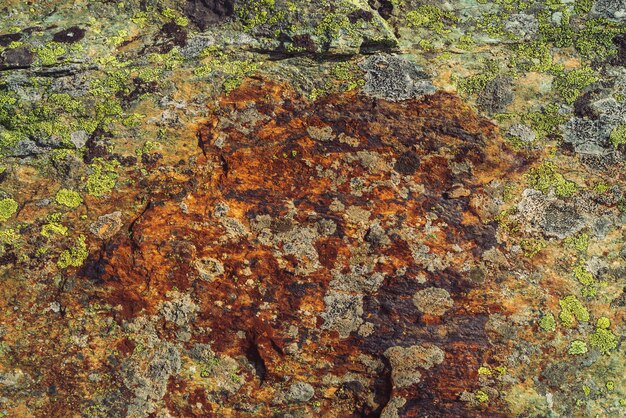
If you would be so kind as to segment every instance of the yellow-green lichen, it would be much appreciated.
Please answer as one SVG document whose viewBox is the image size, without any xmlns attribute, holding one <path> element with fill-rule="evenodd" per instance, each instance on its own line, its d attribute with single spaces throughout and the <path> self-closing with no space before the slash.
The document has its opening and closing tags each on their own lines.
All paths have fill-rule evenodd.
<svg viewBox="0 0 626 418">
<path fill-rule="evenodd" d="M 14 229 L 6 229 L 8 230 L 4 230 L 0 231 L 0 244 L 7 245 L 12 245 L 16 243 L 20 238 L 20 234 Z"/>
<path fill-rule="evenodd" d="M 478 372 L 479 375 L 491 375 L 492 373 L 491 369 L 488 367 L 482 366 L 480 367 L 479 367 L 477 372 Z"/>
<path fill-rule="evenodd" d="M 588 349 L 587 344 L 583 341 L 579 340 L 575 340 L 571 342 L 570 347 L 568 351 L 569 354 L 574 355 L 580 355 L 584 354 L 588 352 Z"/>
<path fill-rule="evenodd" d="M 433 5 L 426 5 L 419 6 L 416 10 L 409 11 L 406 15 L 407 26 L 413 28 L 423 27 L 432 30 L 436 33 L 441 35 L 450 32 L 450 28 L 454 27 L 454 23 L 458 21 L 458 17 L 452 13 L 441 9 Z"/>
<path fill-rule="evenodd" d="M 475 393 L 475 398 L 478 402 L 483 403 L 487 402 L 489 401 L 489 397 L 487 393 L 482 390 L 477 390 Z"/>
<path fill-rule="evenodd" d="M 589 342 L 592 348 L 598 349 L 602 354 L 610 354 L 617 346 L 618 342 L 616 337 L 612 331 L 598 327 L 593 334 L 589 335 Z"/>
<path fill-rule="evenodd" d="M 67 53 L 67 49 L 63 44 L 55 42 L 50 42 L 50 43 L 35 49 L 38 59 L 39 64 L 44 66 L 48 66 L 56 64 L 59 58 Z"/>
<path fill-rule="evenodd" d="M 564 242 L 566 246 L 575 250 L 581 253 L 586 253 L 590 242 L 590 236 L 586 233 L 582 233 L 565 238 Z"/>
<path fill-rule="evenodd" d="M 541 319 L 540 320 L 539 325 L 542 330 L 546 332 L 551 332 L 555 331 L 556 327 L 556 322 L 553 314 L 551 313 L 546 313 L 548 314 L 543 315 Z"/>
<path fill-rule="evenodd" d="M 559 317 L 563 325 L 567 327 L 573 327 L 576 325 L 576 321 L 585 322 L 589 321 L 589 313 L 582 303 L 578 299 L 575 295 L 569 295 L 559 301 L 559 303 L 561 310 Z"/>
<path fill-rule="evenodd" d="M 556 77 L 553 84 L 554 87 L 567 104 L 573 104 L 576 99 L 581 95 L 584 88 L 589 85 L 599 80 L 597 73 L 592 69 L 588 67 L 583 67 L 562 74 Z"/>
<path fill-rule="evenodd" d="M 90 165 L 91 173 L 87 179 L 87 190 L 89 194 L 96 197 L 100 197 L 111 191 L 115 187 L 117 179 L 119 176 L 116 170 L 119 163 L 115 162 L 110 162 L 100 159 L 96 159 L 93 164 Z"/>
<path fill-rule="evenodd" d="M 520 246 L 524 252 L 525 257 L 531 258 L 538 254 L 541 250 L 547 247 L 547 243 L 542 239 L 534 239 L 525 239 L 520 242 Z"/>
<path fill-rule="evenodd" d="M 546 195 L 550 190 L 554 190 L 556 195 L 562 197 L 568 197 L 574 194 L 578 189 L 575 183 L 564 178 L 564 176 L 556 171 L 556 166 L 553 162 L 549 161 L 540 166 L 529 171 L 527 177 L 530 187 L 540 191 Z"/>
<path fill-rule="evenodd" d="M 81 205 L 83 201 L 79 193 L 75 191 L 67 189 L 61 189 L 56 193 L 55 199 L 58 204 L 66 206 L 70 208 L 75 208 Z"/>
<path fill-rule="evenodd" d="M 258 70 L 260 64 L 246 60 L 229 60 L 224 53 L 218 51 L 214 51 L 209 63 L 196 68 L 193 73 L 198 77 L 206 77 L 217 73 L 222 75 L 226 78 L 223 84 L 223 88 L 227 93 L 233 90 L 239 86 L 245 77 L 250 75 Z"/>
<path fill-rule="evenodd" d="M 620 124 L 611 131 L 610 136 L 610 141 L 615 148 L 619 147 L 621 145 L 626 144 L 626 124 Z"/>
<path fill-rule="evenodd" d="M 84 262 L 89 255 L 85 241 L 86 237 L 82 234 L 77 240 L 75 246 L 61 253 L 57 262 L 58 267 L 62 269 L 70 267 L 80 267 Z"/>
<path fill-rule="evenodd" d="M 49 238 L 55 234 L 61 235 L 62 236 L 66 236 L 68 232 L 68 228 L 65 226 L 57 222 L 50 222 L 43 225 L 41 229 L 41 235 L 47 238 Z"/>
<path fill-rule="evenodd" d="M 589 286 L 595 283 L 595 280 L 591 272 L 587 271 L 586 265 L 582 259 L 574 268 L 574 273 L 575 277 L 581 284 L 585 286 Z"/>
<path fill-rule="evenodd" d="M 4 198 L 0 200 L 0 222 L 4 222 L 11 218 L 17 211 L 19 206 L 17 202 L 10 198 Z"/>
</svg>

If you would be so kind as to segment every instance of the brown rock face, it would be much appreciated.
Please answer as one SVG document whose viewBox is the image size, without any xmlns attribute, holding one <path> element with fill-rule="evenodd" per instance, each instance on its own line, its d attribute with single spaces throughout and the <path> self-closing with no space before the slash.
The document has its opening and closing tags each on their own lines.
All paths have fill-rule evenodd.
<svg viewBox="0 0 626 418">
<path fill-rule="evenodd" d="M 86 271 L 102 280 L 102 299 L 120 309 L 120 321 L 158 312 L 172 290 L 192 296 L 194 317 L 184 344 L 209 344 L 214 352 L 249 365 L 240 369 L 244 382 L 221 392 L 193 381 L 171 380 L 164 400 L 175 416 L 203 416 L 181 405 L 182 391 L 211 404 L 204 408 L 236 416 L 252 414 L 240 405 L 256 405 L 259 417 L 301 408 L 305 400 L 324 416 L 498 416 L 499 401 L 494 400 L 487 406 L 461 400 L 461 393 L 478 388 L 476 370 L 495 352 L 484 328 L 490 314 L 505 313 L 497 300 L 486 295 L 497 286 L 490 275 L 481 274 L 483 254 L 497 246 L 494 225 L 483 222 L 492 209 L 480 205 L 486 184 L 516 167 L 490 121 L 479 118 L 454 95 L 440 92 L 419 100 L 392 103 L 351 93 L 333 95 L 312 103 L 285 87 L 262 80 L 251 80 L 221 101 L 218 111 L 197 130 L 205 159 L 192 185 L 171 200 L 155 191 L 144 212 L 130 225 L 128 235 L 108 245 Z M 176 341 L 176 327 L 188 319 L 170 323 L 159 331 L 161 338 Z"/>
</svg>

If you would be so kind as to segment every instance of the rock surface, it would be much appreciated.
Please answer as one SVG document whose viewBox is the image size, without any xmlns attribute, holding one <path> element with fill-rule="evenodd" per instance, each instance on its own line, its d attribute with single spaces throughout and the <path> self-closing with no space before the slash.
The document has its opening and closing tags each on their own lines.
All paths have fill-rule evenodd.
<svg viewBox="0 0 626 418">
<path fill-rule="evenodd" d="M 351 0 L 173 0 L 102 2 L 55 0 L 36 2 L 5 1 L 0 8 L 0 368 L 0 417 L 492 417 L 623 416 L 626 409 L 625 356 L 626 222 L 626 13 L 623 1 Z"/>
</svg>

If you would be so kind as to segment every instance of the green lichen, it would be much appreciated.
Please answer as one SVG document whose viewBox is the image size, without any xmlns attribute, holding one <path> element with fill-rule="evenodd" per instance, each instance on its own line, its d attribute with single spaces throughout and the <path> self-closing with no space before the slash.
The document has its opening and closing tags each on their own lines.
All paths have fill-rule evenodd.
<svg viewBox="0 0 626 418">
<path fill-rule="evenodd" d="M 581 95 L 584 88 L 593 83 L 599 80 L 597 73 L 592 69 L 588 67 L 582 67 L 582 68 L 569 71 L 556 77 L 553 84 L 554 89 L 556 90 L 568 105 L 573 104 L 576 99 Z"/>
<path fill-rule="evenodd" d="M 525 239 L 520 242 L 521 247 L 524 252 L 524 256 L 530 258 L 534 257 L 537 254 L 543 249 L 546 248 L 547 244 L 544 239 Z"/>
<path fill-rule="evenodd" d="M 75 208 L 81 205 L 83 201 L 79 193 L 75 191 L 67 189 L 61 189 L 56 193 L 55 199 L 58 204 L 66 206 L 70 208 Z"/>
<path fill-rule="evenodd" d="M 580 355 L 584 354 L 588 352 L 588 349 L 587 344 L 583 341 L 579 340 L 575 340 L 571 342 L 570 347 L 568 351 L 569 354 L 574 355 Z"/>
<path fill-rule="evenodd" d="M 563 48 L 572 46 L 577 33 L 570 24 L 570 15 L 567 10 L 563 11 L 560 23 L 556 24 L 552 19 L 552 12 L 545 10 L 540 12 L 537 16 L 539 24 L 539 32 L 541 35 L 541 40 L 544 45 L 550 43 L 559 48 Z"/>
<path fill-rule="evenodd" d="M 612 350 L 616 349 L 618 344 L 616 336 L 613 333 L 613 332 L 607 329 L 600 328 L 596 328 L 595 332 L 589 336 L 589 342 L 592 347 L 599 350 L 603 354 L 610 354 Z"/>
<path fill-rule="evenodd" d="M 41 229 L 41 235 L 47 238 L 49 238 L 54 235 L 57 234 L 62 236 L 66 236 L 68 232 L 68 228 L 65 226 L 57 222 L 50 222 L 43 225 Z"/>
<path fill-rule="evenodd" d="M 475 393 L 475 398 L 478 402 L 483 403 L 487 402 L 489 401 L 489 397 L 487 393 L 482 390 L 477 390 Z"/>
<path fill-rule="evenodd" d="M 562 65 L 554 63 L 552 53 L 550 46 L 543 42 L 535 41 L 536 42 L 520 43 L 514 47 L 514 55 L 512 58 L 512 64 L 523 72 L 531 72 L 558 73 L 563 70 Z"/>
<path fill-rule="evenodd" d="M 585 262 L 582 259 L 580 263 L 575 266 L 573 270 L 575 277 L 581 284 L 585 286 L 589 286 L 595 283 L 595 280 L 591 272 L 587 270 Z"/>
<path fill-rule="evenodd" d="M 107 41 L 110 45 L 114 46 L 118 46 L 122 44 L 126 39 L 129 35 L 129 33 L 127 29 L 121 29 L 116 32 L 116 34 L 108 38 Z"/>
<path fill-rule="evenodd" d="M 75 246 L 67 250 L 64 250 L 60 255 L 57 264 L 59 268 L 64 269 L 70 267 L 79 267 L 82 265 L 89 255 L 85 241 L 86 239 L 85 235 L 81 235 L 77 240 Z"/>
<path fill-rule="evenodd" d="M 607 381 L 605 385 L 608 391 L 610 392 L 614 390 L 615 388 L 615 382 L 613 381 Z"/>
<path fill-rule="evenodd" d="M 283 11 L 276 10 L 275 0 L 251 0 L 243 3 L 238 3 L 236 9 L 236 14 L 243 25 L 245 31 L 250 31 L 255 28 L 262 25 L 272 25 L 282 20 L 285 16 Z"/>
<path fill-rule="evenodd" d="M 556 322 L 553 314 L 551 313 L 546 313 L 540 320 L 539 325 L 542 330 L 546 332 L 551 332 L 555 331 L 556 327 Z"/>
<path fill-rule="evenodd" d="M 488 367 L 482 366 L 478 368 L 478 374 L 481 375 L 491 375 L 492 373 L 491 369 Z"/>
<path fill-rule="evenodd" d="M 560 125 L 566 122 L 570 117 L 567 113 L 561 112 L 558 104 L 548 104 L 538 111 L 530 112 L 524 116 L 527 122 L 533 129 L 539 139 L 556 136 L 560 135 Z"/>
<path fill-rule="evenodd" d="M 209 63 L 198 67 L 194 70 L 194 75 L 198 77 L 208 77 L 217 73 L 226 78 L 223 84 L 223 90 L 227 93 L 235 89 L 242 83 L 243 79 L 257 71 L 261 64 L 245 60 L 229 60 L 227 56 L 221 51 L 212 51 L 212 56 Z"/>
<path fill-rule="evenodd" d="M 552 161 L 548 161 L 540 166 L 529 171 L 527 177 L 530 187 L 540 191 L 546 195 L 550 190 L 554 190 L 556 195 L 562 197 L 568 197 L 574 194 L 578 189 L 574 182 L 566 180 L 561 173 L 556 172 L 556 166 Z"/>
<path fill-rule="evenodd" d="M 512 39 L 512 35 L 504 30 L 504 19 L 505 15 L 498 13 L 484 13 L 478 21 L 477 24 L 478 29 L 479 29 L 486 33 L 493 38 L 499 38 Z"/>
<path fill-rule="evenodd" d="M 4 198 L 0 200 L 0 222 L 5 222 L 13 216 L 17 212 L 18 208 L 18 203 L 14 200 L 10 198 Z"/>
<path fill-rule="evenodd" d="M 491 72 L 487 72 L 463 78 L 456 78 L 455 81 L 457 89 L 462 95 L 466 96 L 473 95 L 477 93 L 482 92 L 485 88 L 488 82 L 494 79 L 498 74 Z"/>
<path fill-rule="evenodd" d="M 581 253 L 586 253 L 590 242 L 590 236 L 586 233 L 582 233 L 565 238 L 564 242 L 566 246 L 575 250 Z"/>
<path fill-rule="evenodd" d="M 6 229 L 8 230 L 4 230 L 0 231 L 0 244 L 7 245 L 14 245 L 20 238 L 20 234 L 14 229 Z"/>
<path fill-rule="evenodd" d="M 616 148 L 620 146 L 621 145 L 626 144 L 626 124 L 620 124 L 611 131 L 610 136 L 610 141 L 613 145 Z"/>
<path fill-rule="evenodd" d="M 334 78 L 341 82 L 342 90 L 349 91 L 359 87 L 364 84 L 363 73 L 358 67 L 358 66 L 351 62 L 342 62 L 337 64 L 332 68 L 331 73 Z"/>
<path fill-rule="evenodd" d="M 66 54 L 68 52 L 66 48 L 63 44 L 55 42 L 50 42 L 50 43 L 35 49 L 38 59 L 39 64 L 43 66 L 49 66 L 53 65 L 57 63 L 59 58 Z"/>
<path fill-rule="evenodd" d="M 168 52 L 163 54 L 157 53 L 152 53 L 148 55 L 148 62 L 149 62 L 167 70 L 171 70 L 181 65 L 184 60 L 183 56 L 178 47 L 174 47 Z"/>
<path fill-rule="evenodd" d="M 606 317 L 601 317 L 597 320 L 596 327 L 602 329 L 608 329 L 610 326 L 610 319 Z"/>
<path fill-rule="evenodd" d="M 91 173 L 87 179 L 87 190 L 89 194 L 96 197 L 100 197 L 110 192 L 115 187 L 117 179 L 119 176 L 116 169 L 119 164 L 116 161 L 110 162 L 100 159 L 95 159 L 93 164 L 90 165 Z"/>
<path fill-rule="evenodd" d="M 576 321 L 585 322 L 589 321 L 589 313 L 582 303 L 573 295 L 569 295 L 559 301 L 559 303 L 561 310 L 559 317 L 563 325 L 567 327 L 575 327 Z"/>
<path fill-rule="evenodd" d="M 614 56 L 617 52 L 617 48 L 614 42 L 616 36 L 626 32 L 626 27 L 619 24 L 603 18 L 590 19 L 584 22 L 584 28 L 578 32 L 574 44 L 578 51 L 585 60 L 604 61 Z"/>
<path fill-rule="evenodd" d="M 406 14 L 407 27 L 414 28 L 423 27 L 433 31 L 438 34 L 442 35 L 450 32 L 450 28 L 455 26 L 453 24 L 459 20 L 452 12 L 445 11 L 433 5 L 427 5 L 429 4 L 420 6 L 415 10 L 411 11 Z"/>
<path fill-rule="evenodd" d="M 587 14 L 591 9 L 593 5 L 594 1 L 595 0 L 576 0 L 574 6 L 574 11 L 577 15 L 581 16 Z"/>
</svg>

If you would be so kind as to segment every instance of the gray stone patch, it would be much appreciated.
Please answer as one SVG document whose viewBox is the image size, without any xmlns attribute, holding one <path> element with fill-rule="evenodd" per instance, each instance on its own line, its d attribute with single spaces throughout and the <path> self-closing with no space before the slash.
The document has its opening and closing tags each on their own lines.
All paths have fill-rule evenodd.
<svg viewBox="0 0 626 418">
<path fill-rule="evenodd" d="M 615 125 L 604 117 L 594 120 L 573 117 L 563 126 L 564 134 L 564 142 L 571 144 L 576 152 L 583 154 L 587 154 L 597 156 L 603 156 L 613 152 L 613 148 L 609 141 L 610 133 Z"/>
<path fill-rule="evenodd" d="M 536 135 L 534 131 L 529 127 L 525 125 L 520 124 L 516 124 L 511 127 L 507 133 L 511 136 L 517 138 L 521 141 L 525 143 L 531 143 L 536 139 Z"/>
<path fill-rule="evenodd" d="M 622 21 L 626 20 L 626 0 L 597 0 L 592 8 L 591 13 L 597 15 L 611 19 Z"/>
<path fill-rule="evenodd" d="M 580 215 L 575 206 L 557 203 L 552 203 L 546 208 L 545 215 L 542 225 L 542 232 L 547 236 L 552 236 L 563 239 L 579 231 L 584 228 L 585 224 L 584 218 Z"/>
<path fill-rule="evenodd" d="M 384 281 L 384 276 L 381 272 L 360 274 L 354 271 L 356 269 L 352 268 L 350 273 L 344 274 L 340 272 L 333 272 L 333 279 L 330 283 L 330 287 L 333 289 L 350 292 L 361 293 L 371 293 L 377 291 Z"/>
<path fill-rule="evenodd" d="M 119 210 L 111 213 L 100 216 L 96 221 L 91 224 L 89 228 L 90 232 L 96 236 L 101 239 L 108 239 L 114 236 L 121 228 L 123 224 L 122 219 L 122 214 Z"/>
<path fill-rule="evenodd" d="M 86 144 L 88 139 L 88 135 L 86 131 L 80 130 L 78 131 L 72 132 L 70 135 L 70 140 L 74 145 L 77 149 L 83 148 Z"/>
<path fill-rule="evenodd" d="M 165 395 L 169 378 L 179 373 L 181 366 L 180 354 L 175 346 L 168 342 L 157 341 L 150 349 L 142 351 L 140 355 L 135 355 L 123 362 L 122 369 L 122 381 L 132 394 L 133 398 L 128 406 L 128 416 L 139 417 L 146 417 L 155 411 L 157 404 Z"/>
<path fill-rule="evenodd" d="M 349 295 L 333 291 L 331 291 L 323 298 L 327 309 L 320 316 L 325 320 L 322 329 L 334 330 L 338 332 L 341 338 L 347 338 L 352 331 L 357 331 L 364 322 L 362 318 L 363 312 L 363 305 L 362 296 L 358 295 Z"/>
<path fill-rule="evenodd" d="M 310 400 L 315 394 L 314 389 L 311 385 L 305 382 L 296 382 L 291 385 L 287 393 L 287 397 L 289 401 L 294 402 L 306 402 Z"/>
<path fill-rule="evenodd" d="M 438 364 L 442 363 L 445 357 L 445 353 L 437 346 L 431 344 L 415 345 L 408 347 L 403 347 L 397 346 L 389 348 L 383 353 L 387 357 L 391 365 L 392 371 L 392 379 L 394 387 L 406 387 L 420 382 L 421 376 L 419 369 L 429 369 Z"/>
<path fill-rule="evenodd" d="M 516 14 L 512 14 L 506 21 L 503 29 L 521 39 L 527 41 L 533 39 L 539 30 L 539 24 L 537 18 L 531 14 L 518 13 Z"/>
<path fill-rule="evenodd" d="M 186 294 L 182 295 L 176 292 L 172 300 L 164 302 L 161 307 L 160 312 L 166 320 L 175 324 L 178 326 L 186 326 L 194 317 L 199 308 L 191 299 L 190 295 Z"/>
<path fill-rule="evenodd" d="M 444 288 L 430 287 L 417 291 L 413 297 L 413 303 L 420 312 L 435 315 L 442 315 L 453 306 L 454 302 L 447 291 Z"/>
<path fill-rule="evenodd" d="M 365 73 L 365 83 L 362 91 L 371 96 L 392 101 L 398 101 L 421 97 L 432 94 L 437 90 L 430 80 L 428 74 L 422 70 L 420 66 L 410 61 L 400 57 L 389 55 L 378 54 L 369 57 L 359 65 Z"/>
<path fill-rule="evenodd" d="M 488 81 L 483 91 L 479 95 L 477 102 L 478 109 L 488 113 L 501 113 L 505 111 L 507 106 L 513 101 L 512 78 L 507 76 L 498 76 L 492 80 Z"/>
<path fill-rule="evenodd" d="M 207 257 L 203 257 L 205 258 L 200 258 L 194 261 L 194 265 L 201 279 L 211 282 L 224 273 L 224 269 L 223 265 L 220 261 L 213 258 Z"/>
</svg>

